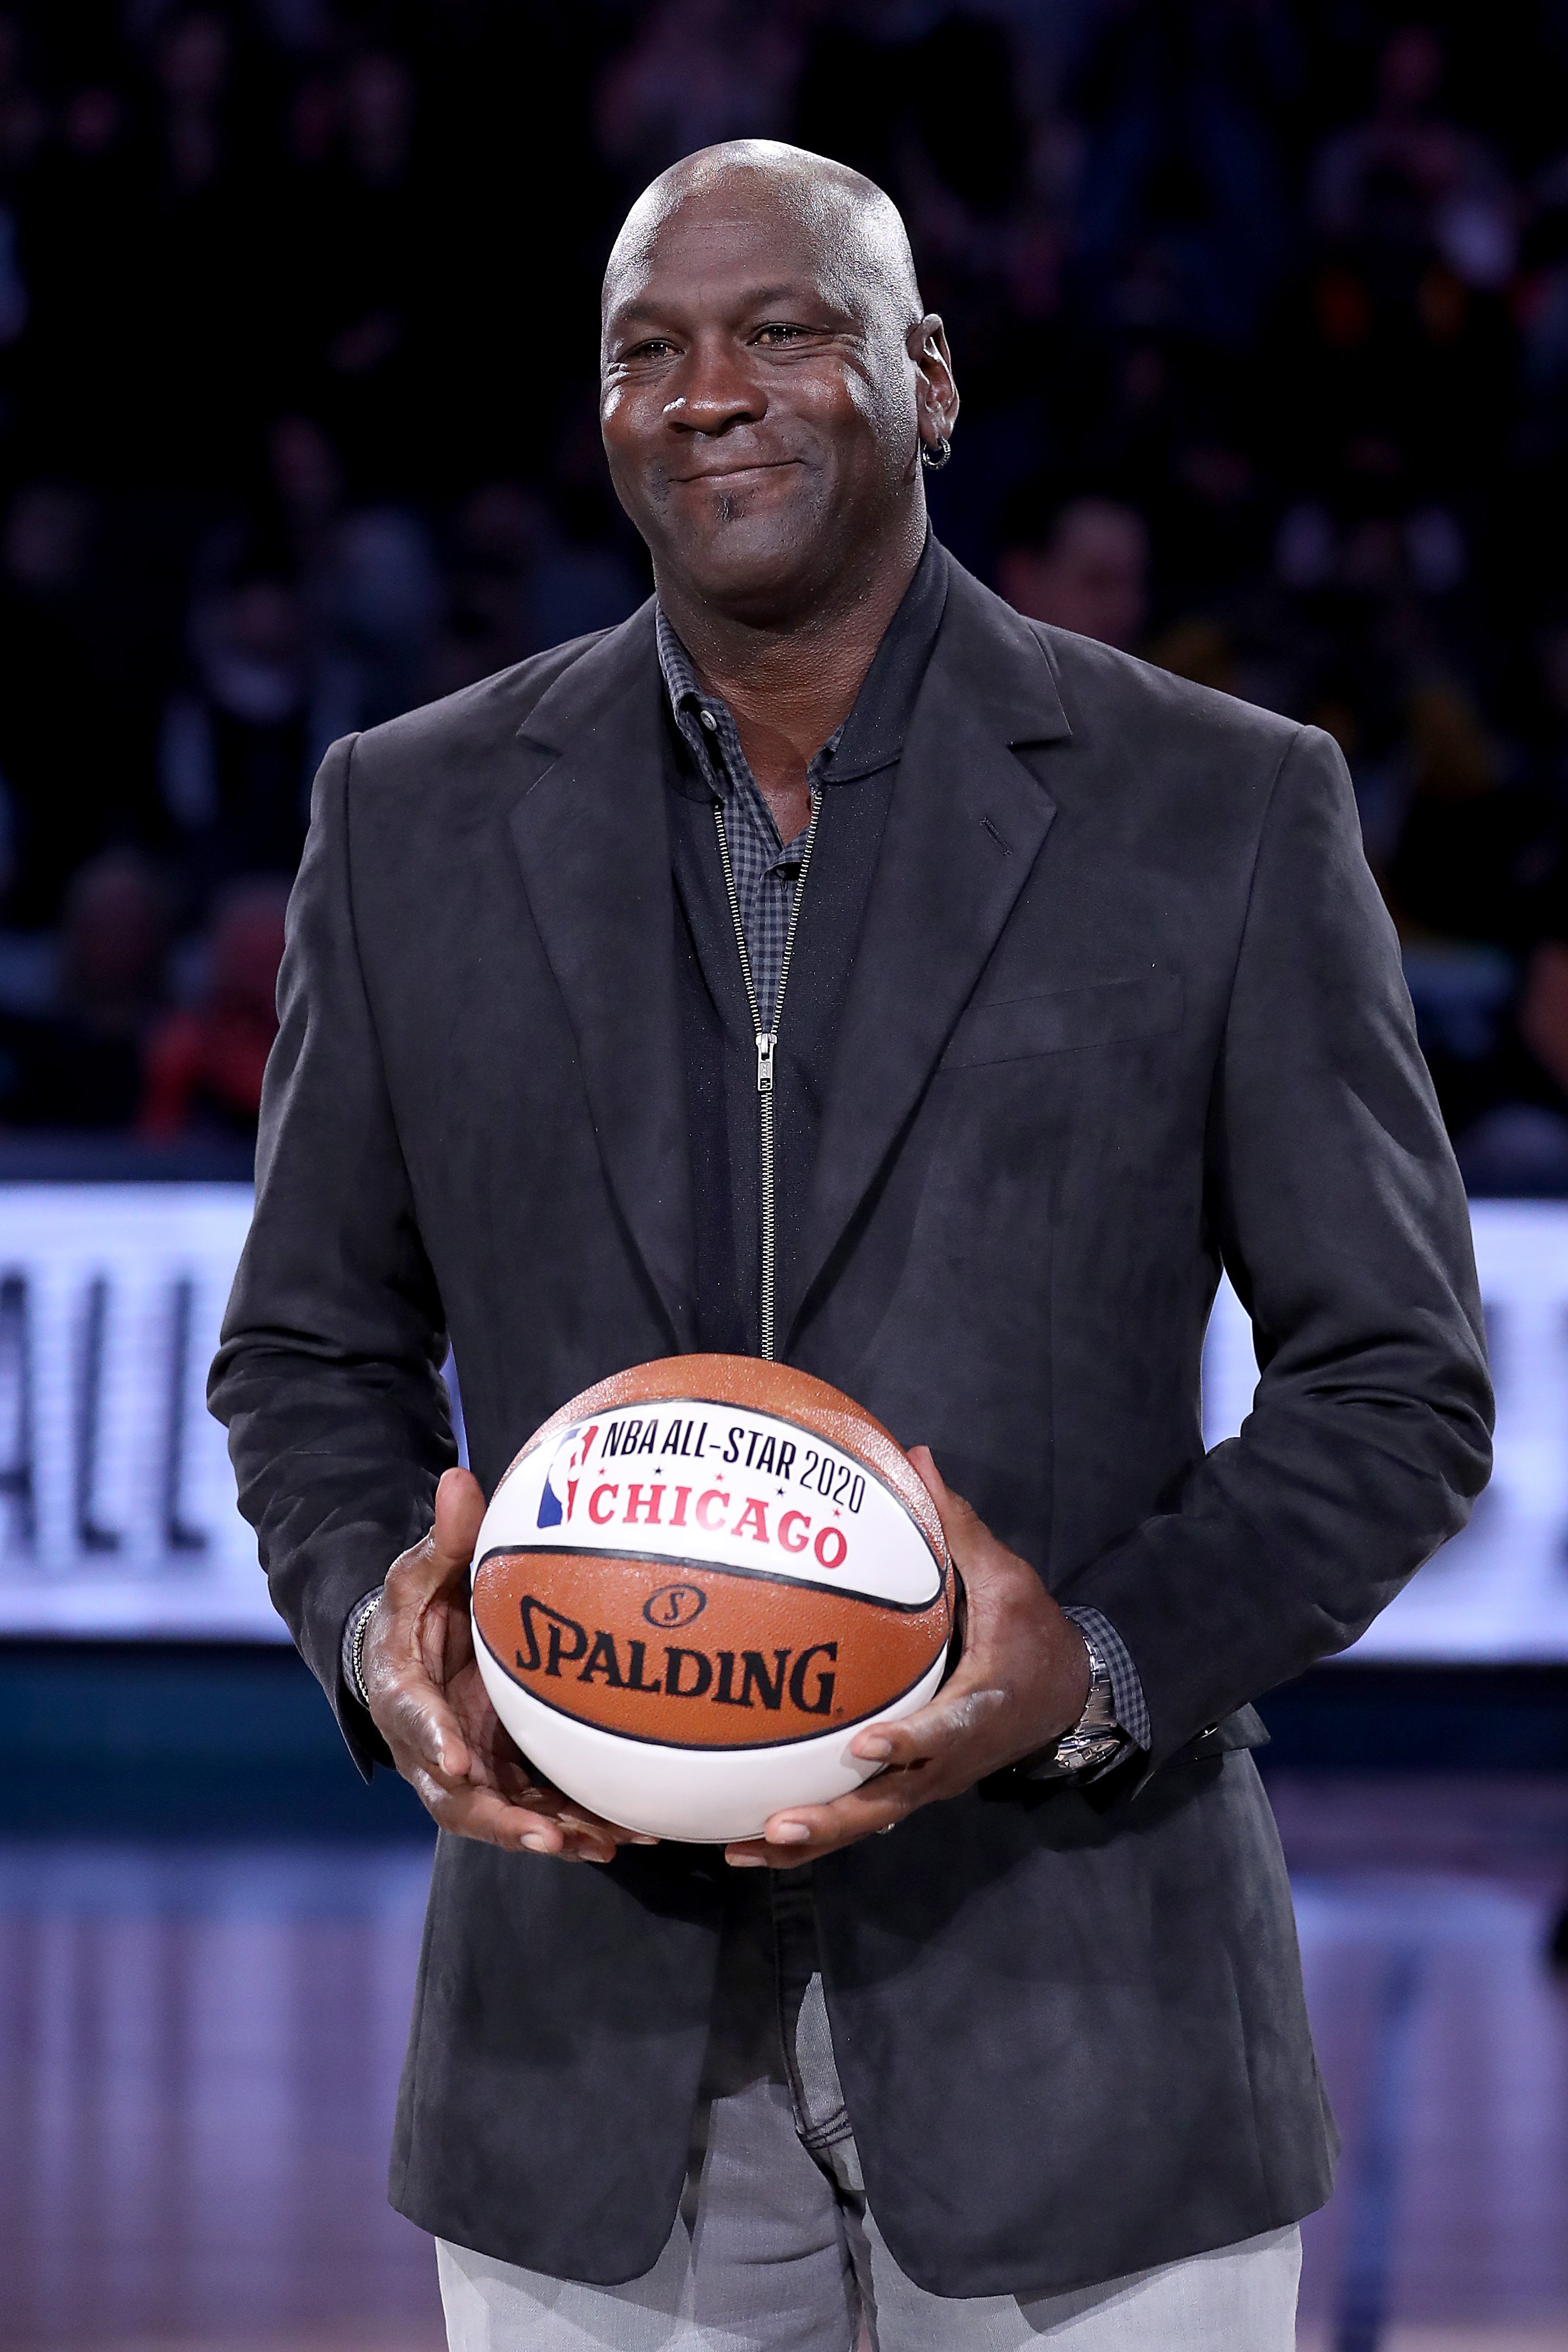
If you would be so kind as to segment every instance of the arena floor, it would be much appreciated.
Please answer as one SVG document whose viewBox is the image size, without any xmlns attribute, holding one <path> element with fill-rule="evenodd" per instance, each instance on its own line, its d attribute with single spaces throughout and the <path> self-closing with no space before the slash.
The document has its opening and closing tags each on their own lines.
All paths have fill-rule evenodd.
<svg viewBox="0 0 1568 2352">
<path fill-rule="evenodd" d="M 0 2257 L 6 2352 L 437 2352 L 442 2337 L 428 2247 L 384 2201 L 384 2154 L 428 1864 L 423 1847 L 36 1843 L 0 1846 Z M 1304 2352 L 1568 2352 L 1568 1985 L 1544 1964 L 1549 1921 L 1568 1890 L 1568 1781 L 1300 1779 L 1272 1783 L 1296 1882 L 1310 2000 L 1346 2149 L 1335 2202 L 1308 2225 L 1300 2341 Z"/>
</svg>

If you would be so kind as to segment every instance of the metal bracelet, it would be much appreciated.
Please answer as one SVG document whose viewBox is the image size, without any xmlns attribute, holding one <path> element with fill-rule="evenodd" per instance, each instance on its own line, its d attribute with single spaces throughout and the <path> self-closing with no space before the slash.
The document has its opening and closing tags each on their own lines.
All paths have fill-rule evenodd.
<svg viewBox="0 0 1568 2352">
<path fill-rule="evenodd" d="M 1089 1688 L 1079 1723 L 1057 1743 L 1055 1760 L 1062 1770 L 1076 1774 L 1108 1759 L 1125 1737 L 1116 1728 L 1110 1705 L 1111 1687 L 1110 1670 L 1095 1641 L 1079 1627 L 1089 1656 L 1090 1674 Z"/>
<path fill-rule="evenodd" d="M 353 1632 L 351 1654 L 352 1682 L 353 1692 L 363 1705 L 368 1708 L 368 1694 L 364 1684 L 363 1667 L 364 1645 L 368 1630 L 379 1609 L 383 1596 L 378 1591 L 360 1606 L 360 1612 Z"/>
</svg>

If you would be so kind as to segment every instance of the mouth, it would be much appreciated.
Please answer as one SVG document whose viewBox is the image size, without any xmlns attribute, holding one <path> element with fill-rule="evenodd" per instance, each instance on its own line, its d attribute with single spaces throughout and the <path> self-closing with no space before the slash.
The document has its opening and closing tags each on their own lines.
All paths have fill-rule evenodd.
<svg viewBox="0 0 1568 2352">
<path fill-rule="evenodd" d="M 732 485 L 787 468 L 800 463 L 795 458 L 769 461 L 757 461 L 731 466 L 702 468 L 671 478 L 684 485 L 695 483 L 721 482 Z"/>
</svg>

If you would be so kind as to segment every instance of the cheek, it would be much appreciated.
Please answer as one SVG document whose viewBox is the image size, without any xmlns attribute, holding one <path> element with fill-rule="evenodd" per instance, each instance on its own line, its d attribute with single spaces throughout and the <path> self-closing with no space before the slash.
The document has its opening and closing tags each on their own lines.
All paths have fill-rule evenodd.
<svg viewBox="0 0 1568 2352">
<path fill-rule="evenodd" d="M 847 372 L 797 387 L 791 406 L 828 457 L 828 474 L 847 485 L 881 483 L 900 474 L 914 425 L 906 416 L 901 387 Z"/>
<path fill-rule="evenodd" d="M 647 495 L 646 450 L 648 439 L 648 421 L 643 412 L 646 404 L 624 387 L 612 387 L 602 395 L 600 406 L 601 433 L 609 471 L 619 499 L 629 509 L 645 504 Z"/>
<path fill-rule="evenodd" d="M 851 453 L 856 472 L 880 477 L 900 472 L 917 427 L 910 387 L 892 369 L 885 369 L 869 375 L 849 373 L 837 381 L 833 420 Z"/>
</svg>

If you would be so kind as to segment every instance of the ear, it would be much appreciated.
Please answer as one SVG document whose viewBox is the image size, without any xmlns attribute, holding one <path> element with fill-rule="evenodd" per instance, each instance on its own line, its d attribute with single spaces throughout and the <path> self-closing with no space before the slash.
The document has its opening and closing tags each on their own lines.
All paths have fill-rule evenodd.
<svg viewBox="0 0 1568 2352">
<path fill-rule="evenodd" d="M 908 331 L 906 348 L 918 373 L 917 409 L 921 438 L 929 444 L 952 436 L 960 404 L 944 325 L 939 314 L 928 313 Z"/>
</svg>

